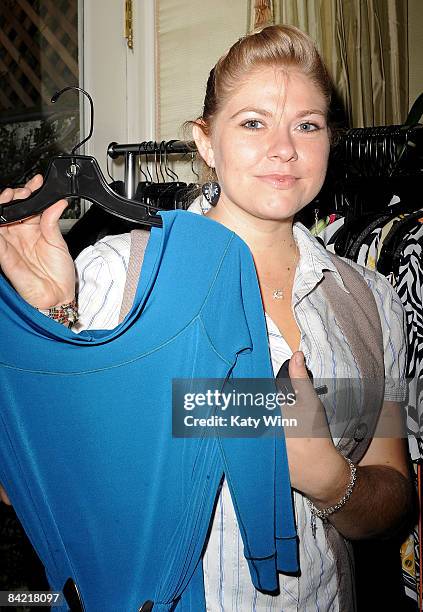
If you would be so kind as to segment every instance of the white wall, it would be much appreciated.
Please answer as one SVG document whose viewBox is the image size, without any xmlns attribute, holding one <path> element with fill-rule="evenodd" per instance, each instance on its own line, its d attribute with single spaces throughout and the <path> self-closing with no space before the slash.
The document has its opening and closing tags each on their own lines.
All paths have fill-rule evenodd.
<svg viewBox="0 0 423 612">
<path fill-rule="evenodd" d="M 155 7 L 154 0 L 133 0 L 134 26 L 134 45 L 133 50 L 128 49 L 124 33 L 125 0 L 83 0 L 83 35 L 82 77 L 83 87 L 93 96 L 95 107 L 94 137 L 86 144 L 86 154 L 95 155 L 105 173 L 106 169 L 106 153 L 108 144 L 113 141 L 121 143 L 136 142 L 153 139 L 155 126 L 155 66 L 154 62 L 155 30 Z M 122 175 L 122 163 L 113 165 L 113 176 L 117 178 Z M 88 113 L 85 113 L 85 130 L 88 126 Z"/>
<path fill-rule="evenodd" d="M 158 0 L 159 71 L 160 77 L 159 105 L 160 139 L 171 139 L 180 136 L 180 127 L 186 120 L 195 119 L 201 112 L 207 78 L 210 70 L 217 60 L 234 41 L 247 32 L 247 14 L 248 2 L 244 0 Z"/>
</svg>

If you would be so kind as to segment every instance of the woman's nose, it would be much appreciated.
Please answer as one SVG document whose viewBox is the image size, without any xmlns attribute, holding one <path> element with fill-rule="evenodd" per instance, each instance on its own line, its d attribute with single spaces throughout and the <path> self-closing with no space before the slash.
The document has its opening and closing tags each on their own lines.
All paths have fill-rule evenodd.
<svg viewBox="0 0 423 612">
<path fill-rule="evenodd" d="M 298 156 L 294 140 L 288 129 L 280 128 L 274 130 L 269 135 L 269 139 L 267 153 L 267 157 L 272 159 L 277 158 L 284 162 L 298 159 Z"/>
</svg>

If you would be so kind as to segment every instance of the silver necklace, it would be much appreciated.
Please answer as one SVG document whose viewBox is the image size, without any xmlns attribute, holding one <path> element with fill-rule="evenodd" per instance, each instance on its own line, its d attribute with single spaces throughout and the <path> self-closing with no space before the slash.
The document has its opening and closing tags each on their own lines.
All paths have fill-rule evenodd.
<svg viewBox="0 0 423 612">
<path fill-rule="evenodd" d="M 284 297 L 284 292 L 283 288 L 276 288 L 274 289 L 262 281 L 259 283 L 271 291 L 272 291 L 272 298 L 276 300 L 283 299 Z M 200 205 L 201 213 L 203 216 L 208 212 L 209 208 L 204 206 L 202 202 L 202 197 L 199 203 Z M 299 251 L 297 246 L 296 248 L 296 256 L 294 262 L 294 270 L 298 262 Z"/>
<path fill-rule="evenodd" d="M 281 287 L 273 288 L 268 285 L 261 280 L 260 279 L 260 284 L 271 291 L 272 291 L 272 298 L 276 300 L 278 300 L 283 299 L 285 295 L 284 293 L 284 289 Z M 296 250 L 296 254 L 293 267 L 295 271 L 295 269 L 298 262 L 298 258 L 299 252 L 297 246 Z"/>
</svg>

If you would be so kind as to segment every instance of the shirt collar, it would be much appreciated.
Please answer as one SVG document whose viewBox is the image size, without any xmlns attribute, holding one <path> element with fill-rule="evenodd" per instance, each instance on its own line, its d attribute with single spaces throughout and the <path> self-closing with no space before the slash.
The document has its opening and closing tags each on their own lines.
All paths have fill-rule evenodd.
<svg viewBox="0 0 423 612">
<path fill-rule="evenodd" d="M 312 290 L 314 289 L 324 276 L 324 271 L 330 271 L 338 284 L 345 292 L 349 293 L 329 253 L 323 244 L 315 237 L 311 234 L 303 224 L 299 222 L 295 222 L 293 226 L 293 234 L 300 253 L 300 258 L 294 281 L 293 294 L 293 303 L 297 303 Z"/>
<path fill-rule="evenodd" d="M 304 297 L 314 289 L 323 277 L 325 271 L 330 271 L 336 281 L 343 290 L 349 293 L 343 282 L 341 275 L 340 275 L 327 250 L 318 239 L 311 234 L 303 224 L 299 222 L 295 222 L 293 226 L 293 234 L 300 253 L 300 259 L 298 264 L 294 281 L 293 292 L 293 304 L 297 303 Z M 193 201 L 188 210 L 198 214 L 204 214 L 211 206 L 203 196 L 200 196 Z"/>
</svg>

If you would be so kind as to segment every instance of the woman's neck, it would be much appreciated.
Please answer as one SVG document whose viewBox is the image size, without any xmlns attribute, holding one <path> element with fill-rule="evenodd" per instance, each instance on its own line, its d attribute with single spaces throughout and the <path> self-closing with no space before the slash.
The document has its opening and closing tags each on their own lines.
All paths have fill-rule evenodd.
<svg viewBox="0 0 423 612">
<path fill-rule="evenodd" d="M 208 217 L 223 224 L 244 240 L 252 252 L 256 265 L 267 262 L 267 267 L 271 264 L 271 260 L 275 264 L 283 265 L 287 261 L 291 262 L 297 249 L 293 234 L 293 218 L 276 221 L 257 218 L 244 211 L 234 212 L 223 201 L 219 201 L 218 205 L 207 212 Z"/>
</svg>

